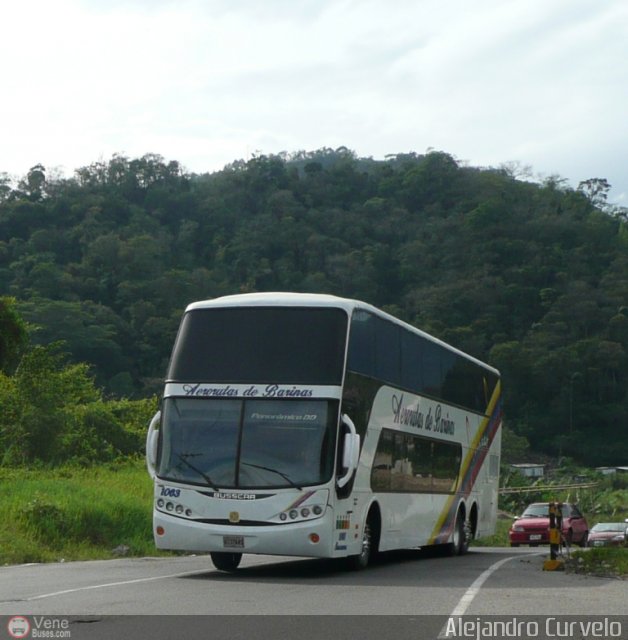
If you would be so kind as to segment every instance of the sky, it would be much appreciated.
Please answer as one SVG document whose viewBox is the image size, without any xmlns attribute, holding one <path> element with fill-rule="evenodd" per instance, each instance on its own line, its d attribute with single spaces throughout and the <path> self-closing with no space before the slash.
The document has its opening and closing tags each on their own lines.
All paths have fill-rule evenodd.
<svg viewBox="0 0 628 640">
<path fill-rule="evenodd" d="M 628 2 L 624 0 L 123 0 L 14 0 L 0 4 L 0 171 L 22 178 L 38 162 L 50 172 L 70 176 L 77 169 L 120 153 L 134 159 L 150 152 L 178 162 L 190 173 L 212 172 L 253 155 L 347 147 L 361 157 L 383 158 L 391 154 L 437 150 L 449 153 L 462 163 L 479 167 L 513 166 L 530 170 L 534 180 L 557 176 L 574 188 L 588 178 L 606 178 L 612 186 L 609 202 L 628 207 Z"/>
</svg>

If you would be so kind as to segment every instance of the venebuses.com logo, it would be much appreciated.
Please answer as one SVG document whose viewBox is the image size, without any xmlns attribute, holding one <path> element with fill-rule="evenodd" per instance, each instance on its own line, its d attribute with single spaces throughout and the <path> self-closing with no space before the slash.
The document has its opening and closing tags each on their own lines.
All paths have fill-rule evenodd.
<svg viewBox="0 0 628 640">
<path fill-rule="evenodd" d="M 10 636 L 14 638 L 19 639 L 27 637 L 30 631 L 30 623 L 28 619 L 22 616 L 14 616 L 8 620 L 7 629 Z"/>
<path fill-rule="evenodd" d="M 10 637 L 15 639 L 34 638 L 43 638 L 66 639 L 71 637 L 70 623 L 68 619 L 51 616 L 31 616 L 30 618 L 20 615 L 9 618 L 7 625 L 7 630 Z"/>
</svg>

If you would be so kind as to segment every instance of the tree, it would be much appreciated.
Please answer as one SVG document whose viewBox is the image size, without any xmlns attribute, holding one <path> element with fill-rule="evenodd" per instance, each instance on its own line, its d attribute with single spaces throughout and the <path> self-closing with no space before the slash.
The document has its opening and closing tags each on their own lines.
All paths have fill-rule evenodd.
<svg viewBox="0 0 628 640">
<path fill-rule="evenodd" d="M 46 182 L 46 170 L 41 164 L 37 164 L 29 170 L 26 177 L 19 182 L 18 187 L 30 200 L 36 201 L 41 199 L 43 195 Z"/>
<path fill-rule="evenodd" d="M 101 384 L 105 384 L 108 379 L 130 368 L 129 359 L 123 352 L 122 347 L 125 331 L 125 323 L 109 307 L 88 301 L 76 302 L 56 301 L 39 298 L 31 302 L 20 303 L 20 311 L 36 329 L 31 340 L 42 347 L 61 340 L 75 362 L 87 362 L 96 366 L 96 377 Z"/>
<path fill-rule="evenodd" d="M 0 203 L 8 199 L 12 192 L 11 184 L 12 180 L 8 173 L 4 172 L 0 172 Z"/>
<path fill-rule="evenodd" d="M 578 185 L 577 190 L 585 195 L 593 205 L 600 208 L 604 208 L 607 203 L 608 194 L 611 188 L 611 186 L 606 178 L 593 178 L 580 182 Z"/>
<path fill-rule="evenodd" d="M 27 325 L 15 309 L 16 301 L 14 298 L 6 297 L 0 297 L 0 371 L 9 373 L 16 367 L 23 352 L 28 343 L 28 336 Z"/>
<path fill-rule="evenodd" d="M 155 410 L 154 401 L 150 400 L 135 402 L 128 401 L 104 402 L 85 364 L 68 364 L 58 344 L 43 346 L 36 346 L 24 355 L 14 375 L 9 377 L 0 371 L 0 452 L 0 465 L 28 464 L 37 461 L 56 463 L 72 460 L 83 464 L 110 460 L 121 455 L 139 454 L 142 444 L 144 426 Z"/>
</svg>

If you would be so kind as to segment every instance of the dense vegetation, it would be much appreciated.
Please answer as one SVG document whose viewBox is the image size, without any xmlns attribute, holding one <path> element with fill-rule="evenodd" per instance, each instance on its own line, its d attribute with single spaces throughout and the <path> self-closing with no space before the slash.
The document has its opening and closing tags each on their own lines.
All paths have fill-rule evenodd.
<svg viewBox="0 0 628 640">
<path fill-rule="evenodd" d="M 513 442 L 555 455 L 568 455 L 589 464 L 625 464 L 628 459 L 628 233 L 624 211 L 613 210 L 603 201 L 609 186 L 601 179 L 586 180 L 576 191 L 554 177 L 537 184 L 516 178 L 514 170 L 469 168 L 443 152 L 397 155 L 383 161 L 358 158 L 345 148 L 284 156 L 259 156 L 212 174 L 194 175 L 154 154 L 135 159 L 120 156 L 79 169 L 72 178 L 52 177 L 38 164 L 16 185 L 0 173 L 0 294 L 30 327 L 31 347 L 21 365 L 14 344 L 23 338 L 19 321 L 4 323 L 0 305 L 0 438 L 4 449 L 18 437 L 30 437 L 30 458 L 51 429 L 63 431 L 69 425 L 116 425 L 124 423 L 96 389 L 101 387 L 108 398 L 148 398 L 158 393 L 181 312 L 189 301 L 242 291 L 288 290 L 332 293 L 366 300 L 391 312 L 503 370 L 506 420 Z M 33 384 L 25 370 L 50 372 L 37 378 L 49 393 L 34 410 L 24 385 Z M 68 442 L 88 458 L 98 442 L 66 433 Z M 126 431 L 106 436 L 108 451 L 127 450 Z M 45 346 L 60 340 L 72 363 L 61 365 L 59 351 Z M 50 376 L 63 376 L 71 365 L 74 373 L 53 384 Z M 110 416 L 101 420 L 104 405 Z"/>
</svg>

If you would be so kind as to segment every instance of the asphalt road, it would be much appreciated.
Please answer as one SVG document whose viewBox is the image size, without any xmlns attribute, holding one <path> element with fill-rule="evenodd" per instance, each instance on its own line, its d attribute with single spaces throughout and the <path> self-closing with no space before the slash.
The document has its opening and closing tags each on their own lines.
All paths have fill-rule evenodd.
<svg viewBox="0 0 628 640">
<path fill-rule="evenodd" d="M 57 633 L 70 623 L 70 633 L 37 637 L 106 638 L 252 637 L 266 639 L 285 637 L 288 630 L 302 640 L 309 638 L 380 638 L 393 633 L 395 637 L 436 638 L 449 616 L 595 616 L 615 616 L 625 614 L 628 607 L 628 581 L 542 571 L 547 549 L 473 548 L 468 555 L 446 559 L 421 552 L 402 552 L 387 554 L 365 572 L 348 572 L 332 561 L 245 555 L 238 573 L 227 574 L 215 571 L 208 556 L 196 556 L 10 566 L 0 568 L 0 639 L 11 616 L 26 616 L 31 626 L 56 624 Z M 628 632 L 627 619 L 621 634 Z"/>
</svg>

